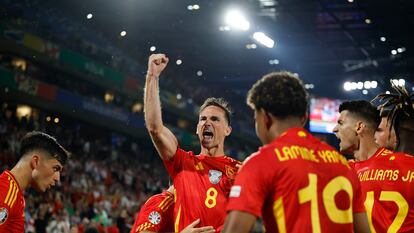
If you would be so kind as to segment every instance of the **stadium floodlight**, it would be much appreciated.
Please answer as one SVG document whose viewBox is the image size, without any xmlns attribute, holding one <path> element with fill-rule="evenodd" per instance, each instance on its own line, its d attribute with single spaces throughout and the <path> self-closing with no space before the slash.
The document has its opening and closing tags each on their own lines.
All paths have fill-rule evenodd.
<svg viewBox="0 0 414 233">
<path fill-rule="evenodd" d="M 378 81 L 371 81 L 371 88 L 377 88 L 378 83 L 376 82 Z"/>
<path fill-rule="evenodd" d="M 151 52 L 153 52 L 157 49 L 156 48 L 155 46 L 151 46 L 150 49 Z"/>
<path fill-rule="evenodd" d="M 343 86 L 344 90 L 347 91 L 351 91 L 352 90 L 352 86 L 351 82 L 345 82 Z"/>
<path fill-rule="evenodd" d="M 361 92 L 365 95 L 369 94 L 368 93 L 368 90 L 365 90 L 365 89 Z"/>
<path fill-rule="evenodd" d="M 365 81 L 364 84 L 364 88 L 366 89 L 370 89 L 371 87 L 371 82 L 369 81 Z"/>
<path fill-rule="evenodd" d="M 232 10 L 228 11 L 225 18 L 225 22 L 231 27 L 235 29 L 238 29 L 246 31 L 249 30 L 250 26 L 250 24 L 249 22 L 240 11 L 236 10 Z"/>
<path fill-rule="evenodd" d="M 94 14 L 89 13 L 88 15 L 87 13 L 87 19 L 92 19 L 93 15 Z"/>
<path fill-rule="evenodd" d="M 393 49 L 392 51 L 391 49 L 391 54 L 394 55 L 398 54 L 397 53 L 397 50 Z"/>
<path fill-rule="evenodd" d="M 120 36 L 124 37 L 124 35 L 125 37 L 127 33 L 126 32 L 126 31 L 121 31 L 120 34 Z"/>
<path fill-rule="evenodd" d="M 402 87 L 403 86 L 405 86 L 405 79 L 399 79 L 398 81 L 398 85 Z"/>
<path fill-rule="evenodd" d="M 197 4 L 196 4 L 194 5 L 193 6 L 193 10 L 199 10 L 200 8 L 201 7 Z"/>
<path fill-rule="evenodd" d="M 356 82 L 351 82 L 351 90 L 355 90 L 359 87 L 358 86 Z"/>
<path fill-rule="evenodd" d="M 262 32 L 256 32 L 253 34 L 253 38 L 260 43 L 269 48 L 273 48 L 274 44 L 274 41 L 264 33 Z"/>
<path fill-rule="evenodd" d="M 380 36 L 380 41 L 385 42 L 386 41 L 386 37 L 382 36 L 381 38 Z"/>
<path fill-rule="evenodd" d="M 201 77 L 203 74 L 204 73 L 200 70 L 198 71 L 197 72 L 197 76 Z"/>
<path fill-rule="evenodd" d="M 363 82 L 358 82 L 357 85 L 357 89 L 358 89 L 362 90 L 363 88 L 363 84 L 364 86 Z"/>
<path fill-rule="evenodd" d="M 181 65 L 182 64 L 182 60 L 180 59 L 179 58 L 176 62 L 177 65 Z"/>
</svg>

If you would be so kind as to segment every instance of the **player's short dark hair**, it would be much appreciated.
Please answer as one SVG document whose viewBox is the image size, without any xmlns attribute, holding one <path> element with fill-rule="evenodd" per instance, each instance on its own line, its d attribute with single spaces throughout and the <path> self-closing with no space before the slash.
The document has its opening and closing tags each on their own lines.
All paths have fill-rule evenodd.
<svg viewBox="0 0 414 233">
<path fill-rule="evenodd" d="M 226 119 L 229 125 L 231 124 L 231 119 L 232 111 L 230 107 L 228 102 L 223 98 L 220 98 L 210 97 L 206 99 L 200 108 L 199 113 L 201 113 L 206 107 L 211 106 L 215 106 L 221 108 L 223 111 L 224 109 Z"/>
<path fill-rule="evenodd" d="M 284 118 L 289 116 L 300 117 L 304 116 L 306 114 L 308 107 L 308 94 L 303 85 L 302 81 L 295 75 L 286 71 L 280 72 L 273 72 L 264 76 L 253 85 L 249 91 L 246 102 L 252 109 L 257 110 L 263 109 L 276 117 Z"/>
<path fill-rule="evenodd" d="M 20 157 L 22 157 L 36 150 L 40 150 L 44 151 L 48 153 L 50 157 L 57 159 L 63 166 L 69 157 L 69 153 L 59 144 L 55 138 L 45 133 L 37 131 L 33 131 L 28 133 L 22 138 L 21 142 Z"/>
<path fill-rule="evenodd" d="M 369 102 L 364 100 L 355 100 L 351 101 L 346 101 L 339 105 L 339 112 L 345 111 L 346 110 L 350 113 L 356 118 L 364 120 L 367 125 L 370 125 L 373 130 L 377 129 L 381 121 L 380 111 L 373 105 Z"/>
</svg>

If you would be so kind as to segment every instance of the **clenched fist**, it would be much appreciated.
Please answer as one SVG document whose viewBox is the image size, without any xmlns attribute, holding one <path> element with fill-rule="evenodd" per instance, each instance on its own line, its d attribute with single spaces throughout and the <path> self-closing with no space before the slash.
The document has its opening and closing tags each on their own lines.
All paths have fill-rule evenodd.
<svg viewBox="0 0 414 233">
<path fill-rule="evenodd" d="M 167 56 L 164 54 L 153 54 L 149 57 L 148 64 L 148 71 L 147 75 L 159 77 L 161 73 L 165 68 L 167 65 L 169 60 Z"/>
</svg>

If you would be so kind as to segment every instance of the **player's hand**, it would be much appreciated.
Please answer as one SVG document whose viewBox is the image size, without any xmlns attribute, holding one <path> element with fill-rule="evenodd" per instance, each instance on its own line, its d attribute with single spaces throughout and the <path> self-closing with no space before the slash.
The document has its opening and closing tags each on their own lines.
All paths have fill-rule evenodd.
<svg viewBox="0 0 414 233">
<path fill-rule="evenodd" d="M 153 54 L 149 57 L 148 64 L 148 75 L 152 75 L 158 77 L 159 77 L 162 71 L 164 70 L 167 65 L 169 60 L 167 56 L 164 54 Z"/>
<path fill-rule="evenodd" d="M 200 223 L 200 219 L 198 219 L 196 220 L 190 224 L 179 233 L 183 233 L 215 233 L 215 230 L 212 226 L 208 226 L 196 228 L 195 226 L 199 224 Z"/>
</svg>

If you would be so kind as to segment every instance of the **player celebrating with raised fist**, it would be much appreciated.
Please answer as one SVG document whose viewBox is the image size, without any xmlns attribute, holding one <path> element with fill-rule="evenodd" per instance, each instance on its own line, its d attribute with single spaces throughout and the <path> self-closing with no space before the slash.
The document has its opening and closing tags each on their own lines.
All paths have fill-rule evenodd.
<svg viewBox="0 0 414 233">
<path fill-rule="evenodd" d="M 180 148 L 176 136 L 163 124 L 159 92 L 159 81 L 161 73 L 166 67 L 169 59 L 163 54 L 154 54 L 149 57 L 148 66 L 148 72 L 146 78 L 144 100 L 144 113 L 146 125 L 153 142 L 171 177 L 176 191 L 176 200 L 174 214 L 174 226 L 175 232 L 179 232 L 185 227 L 200 218 L 200 226 L 211 226 L 219 232 L 224 222 L 229 191 L 235 176 L 239 162 L 229 157 L 224 154 L 224 140 L 232 131 L 230 118 L 231 112 L 226 101 L 221 98 L 208 98 L 200 108 L 198 123 L 196 132 L 199 138 L 201 149 L 200 154 L 196 155 L 191 151 L 185 151 Z"/>
</svg>

